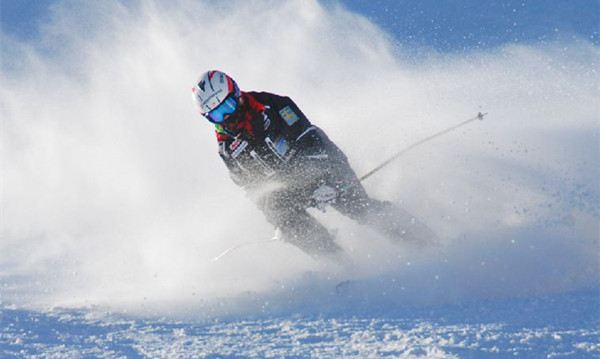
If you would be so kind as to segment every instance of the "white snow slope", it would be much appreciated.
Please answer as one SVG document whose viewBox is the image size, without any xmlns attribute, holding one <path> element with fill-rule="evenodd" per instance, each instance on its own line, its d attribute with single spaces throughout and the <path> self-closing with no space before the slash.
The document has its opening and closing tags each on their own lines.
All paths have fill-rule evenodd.
<svg viewBox="0 0 600 359">
<path fill-rule="evenodd" d="M 181 0 L 164 2 L 56 2 L 48 19 L 39 25 L 39 38 L 24 40 L 2 33 L 1 102 L 2 204 L 0 238 L 0 357 L 429 357 L 433 358 L 544 357 L 600 357 L 600 272 L 598 243 L 600 235 L 599 47 L 575 34 L 559 40 L 446 53 L 427 48 L 407 49 L 363 17 L 340 6 L 310 0 L 221 2 Z M 423 249 L 394 245 L 336 213 L 315 213 L 328 227 L 338 229 L 339 242 L 353 260 L 351 266 L 317 262 L 291 246 L 277 242 L 242 247 L 216 262 L 212 258 L 235 244 L 269 239 L 273 231 L 241 190 L 231 182 L 217 154 L 212 127 L 193 110 L 189 91 L 199 73 L 213 67 L 230 73 L 244 90 L 262 90 L 288 95 L 345 151 L 358 174 L 363 174 L 402 148 L 484 111 L 490 114 L 484 119 L 415 149 L 364 183 L 373 197 L 391 200 L 427 222 L 440 237 L 440 244 Z M 352 279 L 350 284 L 336 290 L 337 283 Z"/>
</svg>

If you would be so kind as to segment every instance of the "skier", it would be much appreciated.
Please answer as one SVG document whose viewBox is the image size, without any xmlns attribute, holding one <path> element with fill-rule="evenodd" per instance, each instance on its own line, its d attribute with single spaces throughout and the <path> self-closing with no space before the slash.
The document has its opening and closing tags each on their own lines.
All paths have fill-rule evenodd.
<svg viewBox="0 0 600 359">
<path fill-rule="evenodd" d="M 358 180 L 345 155 L 328 137 L 321 129 L 313 125 L 290 98 L 264 92 L 242 92 L 232 78 L 220 71 L 211 70 L 202 74 L 192 89 L 194 102 L 200 113 L 215 126 L 219 152 L 234 182 L 243 188 L 265 215 L 267 220 L 279 230 L 283 239 L 312 256 L 333 254 L 341 250 L 331 233 L 307 212 L 307 208 L 314 207 L 324 210 L 326 205 L 330 205 L 338 211 L 362 224 L 366 224 L 393 240 L 429 240 L 434 236 L 429 229 L 406 212 L 390 203 L 370 198 Z"/>
</svg>

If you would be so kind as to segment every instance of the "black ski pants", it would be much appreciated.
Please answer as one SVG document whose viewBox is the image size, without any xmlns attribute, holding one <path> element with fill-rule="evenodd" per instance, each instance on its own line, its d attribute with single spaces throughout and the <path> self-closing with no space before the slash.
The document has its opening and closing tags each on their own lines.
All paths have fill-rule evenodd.
<svg viewBox="0 0 600 359">
<path fill-rule="evenodd" d="M 348 189 L 341 191 L 339 197 L 330 205 L 337 211 L 361 224 L 368 225 L 383 235 L 394 241 L 411 240 L 424 240 L 433 239 L 433 233 L 424 225 L 407 212 L 390 202 L 377 200 L 370 197 L 358 180 L 349 163 L 342 158 L 342 162 L 335 165 L 335 172 L 331 173 L 327 185 L 336 188 L 349 184 L 354 184 Z M 306 210 L 314 205 L 312 198 L 313 191 L 322 183 L 314 183 L 303 186 L 293 186 L 281 188 L 268 192 L 259 197 L 256 202 L 270 223 L 280 230 L 284 240 L 296 246 L 311 256 L 318 256 L 336 253 L 341 250 L 333 235 Z"/>
</svg>

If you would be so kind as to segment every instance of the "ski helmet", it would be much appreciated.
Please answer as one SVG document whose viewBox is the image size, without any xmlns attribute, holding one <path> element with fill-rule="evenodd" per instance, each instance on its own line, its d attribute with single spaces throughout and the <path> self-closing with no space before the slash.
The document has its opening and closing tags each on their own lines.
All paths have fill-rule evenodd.
<svg viewBox="0 0 600 359">
<path fill-rule="evenodd" d="M 192 89 L 193 100 L 200 113 L 207 118 L 210 122 L 217 123 L 222 123 L 224 120 L 224 116 L 233 114 L 236 110 L 239 103 L 239 99 L 241 95 L 239 88 L 234 80 L 226 74 L 220 71 L 210 70 L 201 75 L 198 81 Z"/>
</svg>

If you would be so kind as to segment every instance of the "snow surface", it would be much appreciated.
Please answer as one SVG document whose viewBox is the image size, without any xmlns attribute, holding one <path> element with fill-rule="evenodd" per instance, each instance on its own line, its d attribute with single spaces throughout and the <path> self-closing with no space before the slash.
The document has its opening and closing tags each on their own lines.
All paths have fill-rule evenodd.
<svg viewBox="0 0 600 359">
<path fill-rule="evenodd" d="M 590 291 L 535 298 L 468 302 L 457 305 L 408 310 L 392 315 L 383 308 L 380 313 L 358 313 L 348 312 L 331 316 L 317 316 L 302 314 L 271 317 L 258 315 L 253 318 L 208 319 L 197 321 L 134 317 L 91 309 L 79 310 L 61 308 L 44 312 L 5 308 L 0 333 L 3 358 L 26 357 L 61 358 L 65 357 L 136 358 L 214 357 L 365 358 L 379 357 L 426 358 L 562 358 L 566 357 L 595 358 L 600 352 L 600 330 L 598 317 L 588 315 L 597 310 L 597 293 Z"/>
<path fill-rule="evenodd" d="M 458 26 L 447 32 L 444 24 L 464 24 L 428 2 L 402 2 L 403 8 L 367 8 L 363 13 L 387 25 L 383 28 L 340 4 L 311 1 L 231 1 L 218 3 L 188 0 L 143 2 L 125 1 L 85 2 L 52 0 L 31 29 L 12 33 L 2 26 L 1 114 L 2 200 L 0 239 L 0 357 L 269 357 L 594 358 L 600 356 L 600 143 L 600 107 L 598 25 L 589 19 L 600 7 L 576 2 L 521 2 L 510 11 L 511 2 L 503 2 L 501 19 L 457 42 L 453 35 L 469 30 Z M 414 149 L 364 183 L 372 196 L 394 201 L 432 226 L 440 242 L 426 248 L 395 245 L 332 211 L 313 214 L 338 233 L 338 241 L 349 257 L 345 262 L 315 261 L 284 242 L 271 242 L 245 246 L 215 262 L 213 258 L 235 244 L 266 241 L 273 230 L 229 178 L 218 156 L 211 127 L 195 113 L 188 94 L 195 77 L 210 67 L 230 72 L 243 89 L 269 91 L 289 95 L 345 152 L 360 175 L 410 144 L 485 111 L 487 118 Z M 390 23 L 404 10 L 416 13 L 409 27 L 394 28 Z M 406 34 L 418 27 L 418 41 Z M 347 1 L 349 8 L 363 9 L 355 1 Z M 436 26 L 424 25 L 431 13 Z M 481 9 L 467 1 L 464 9 Z"/>
</svg>

